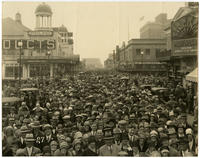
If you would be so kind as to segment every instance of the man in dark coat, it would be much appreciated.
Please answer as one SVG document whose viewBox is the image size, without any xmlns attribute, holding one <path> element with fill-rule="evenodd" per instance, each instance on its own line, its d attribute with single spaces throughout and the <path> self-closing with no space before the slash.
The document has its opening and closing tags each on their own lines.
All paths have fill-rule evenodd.
<svg viewBox="0 0 200 158">
<path fill-rule="evenodd" d="M 96 145 L 96 141 L 94 136 L 90 136 L 88 140 L 88 149 L 87 147 L 83 154 L 83 156 L 98 156 L 97 151 Z"/>
</svg>

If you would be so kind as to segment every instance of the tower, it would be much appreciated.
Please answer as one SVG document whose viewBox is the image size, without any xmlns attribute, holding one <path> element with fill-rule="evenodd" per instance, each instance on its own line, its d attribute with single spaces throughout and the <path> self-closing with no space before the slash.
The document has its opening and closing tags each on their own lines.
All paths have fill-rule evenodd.
<svg viewBox="0 0 200 158">
<path fill-rule="evenodd" d="M 43 30 L 50 29 L 52 26 L 52 12 L 50 6 L 43 2 L 43 3 L 38 6 L 35 11 L 36 19 L 36 30 Z"/>
<path fill-rule="evenodd" d="M 21 19 L 21 15 L 18 11 L 15 16 L 15 21 L 21 24 L 22 24 Z"/>
</svg>

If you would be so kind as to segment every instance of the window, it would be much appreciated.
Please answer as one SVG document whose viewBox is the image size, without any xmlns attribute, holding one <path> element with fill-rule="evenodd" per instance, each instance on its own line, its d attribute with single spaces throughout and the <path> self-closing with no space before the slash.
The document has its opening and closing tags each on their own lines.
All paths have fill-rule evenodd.
<svg viewBox="0 0 200 158">
<path fill-rule="evenodd" d="M 150 55 L 150 49 L 146 49 L 145 52 L 146 55 Z"/>
<path fill-rule="evenodd" d="M 19 67 L 16 65 L 7 65 L 5 68 L 5 77 L 13 77 L 18 78 L 19 76 L 19 72 L 18 74 L 19 70 Z M 23 76 L 22 67 L 21 68 L 21 78 Z"/>
<path fill-rule="evenodd" d="M 141 49 L 136 49 L 136 55 L 141 55 Z"/>
</svg>

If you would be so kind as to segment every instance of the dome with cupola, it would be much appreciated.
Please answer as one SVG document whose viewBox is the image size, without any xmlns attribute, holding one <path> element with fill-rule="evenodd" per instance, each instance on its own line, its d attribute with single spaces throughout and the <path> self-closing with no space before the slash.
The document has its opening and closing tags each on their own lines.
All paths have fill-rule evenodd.
<svg viewBox="0 0 200 158">
<path fill-rule="evenodd" d="M 42 4 L 38 5 L 38 6 L 35 11 L 35 13 L 36 15 L 41 14 L 45 14 L 52 15 L 52 11 L 50 6 L 47 4 L 43 2 Z"/>
</svg>

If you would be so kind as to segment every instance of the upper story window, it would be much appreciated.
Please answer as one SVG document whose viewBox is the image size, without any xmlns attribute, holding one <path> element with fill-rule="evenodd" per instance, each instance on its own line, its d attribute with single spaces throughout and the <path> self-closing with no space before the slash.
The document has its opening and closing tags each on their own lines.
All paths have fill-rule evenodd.
<svg viewBox="0 0 200 158">
<path fill-rule="evenodd" d="M 150 49 L 146 49 L 145 52 L 146 55 L 150 55 Z"/>
<path fill-rule="evenodd" d="M 141 49 L 136 49 L 136 55 L 141 55 Z"/>
</svg>

